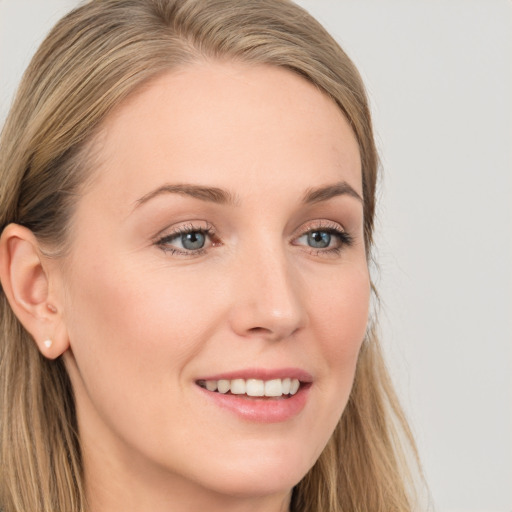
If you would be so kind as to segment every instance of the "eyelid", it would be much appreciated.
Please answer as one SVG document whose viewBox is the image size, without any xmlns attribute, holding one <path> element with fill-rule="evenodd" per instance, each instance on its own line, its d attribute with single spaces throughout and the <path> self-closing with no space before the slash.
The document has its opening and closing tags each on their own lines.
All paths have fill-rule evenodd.
<svg viewBox="0 0 512 512">
<path fill-rule="evenodd" d="M 165 252 L 169 252 L 173 254 L 192 257 L 193 256 L 197 256 L 204 253 L 212 246 L 217 245 L 217 244 L 213 239 L 215 236 L 215 230 L 212 224 L 206 221 L 201 221 L 188 221 L 176 226 L 168 227 L 158 233 L 154 238 L 153 243 Z M 180 236 L 193 232 L 199 232 L 204 233 L 209 240 L 208 246 L 203 247 L 199 249 L 193 250 L 178 247 L 174 247 L 168 244 L 168 242 Z"/>
<path fill-rule="evenodd" d="M 344 233 L 348 234 L 345 228 L 339 223 L 334 221 L 323 219 L 318 219 L 320 220 L 309 221 L 301 225 L 296 231 L 292 238 L 294 239 L 308 232 L 316 230 L 323 230 Z"/>
<path fill-rule="evenodd" d="M 345 247 L 350 247 L 353 243 L 353 238 L 342 225 L 334 221 L 323 219 L 319 219 L 321 220 L 309 221 L 301 225 L 291 240 L 292 244 L 302 247 L 309 252 L 313 253 L 316 255 L 322 255 L 326 256 L 339 254 Z M 295 242 L 304 236 L 315 231 L 326 232 L 331 234 L 338 238 L 338 245 L 334 247 L 319 248 L 309 247 L 302 244 L 295 244 Z"/>
<path fill-rule="evenodd" d="M 178 223 L 174 225 L 170 225 L 161 230 L 153 237 L 153 241 L 157 243 L 160 239 L 169 237 L 173 235 L 177 235 L 191 231 L 195 231 L 214 232 L 214 226 L 207 221 L 199 220 L 189 220 L 184 222 Z"/>
</svg>

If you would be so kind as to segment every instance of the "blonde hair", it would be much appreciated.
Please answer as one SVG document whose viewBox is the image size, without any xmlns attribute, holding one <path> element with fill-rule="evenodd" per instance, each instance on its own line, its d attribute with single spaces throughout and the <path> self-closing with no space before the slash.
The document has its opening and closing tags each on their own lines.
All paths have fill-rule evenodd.
<svg viewBox="0 0 512 512">
<path fill-rule="evenodd" d="M 160 74 L 202 59 L 228 59 L 284 67 L 307 79 L 335 101 L 348 120 L 358 140 L 361 157 L 364 204 L 364 228 L 368 259 L 371 253 L 378 162 L 366 94 L 358 72 L 343 50 L 307 12 L 287 0 L 95 0 L 73 11 L 58 23 L 38 50 L 24 76 L 0 140 L 0 232 L 8 223 L 15 222 L 30 228 L 42 244 L 63 252 L 74 204 L 90 168 L 90 142 L 107 115 L 140 86 Z M 0 506 L 3 512 L 83 512 L 87 509 L 82 479 L 81 455 L 72 388 L 62 361 L 45 359 L 13 313 L 2 290 L 0 294 Z M 347 408 L 320 459 L 293 491 L 291 509 L 297 512 L 410 512 L 414 506 L 414 484 L 407 455 L 413 453 L 413 467 L 417 461 L 413 439 L 395 395 L 382 358 L 374 328 L 369 328 L 358 362 L 355 380 Z"/>
</svg>

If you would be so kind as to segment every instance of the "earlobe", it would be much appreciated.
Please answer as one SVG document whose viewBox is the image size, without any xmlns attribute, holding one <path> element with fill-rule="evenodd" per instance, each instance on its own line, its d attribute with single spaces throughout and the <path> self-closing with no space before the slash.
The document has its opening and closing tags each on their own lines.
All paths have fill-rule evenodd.
<svg viewBox="0 0 512 512">
<path fill-rule="evenodd" d="M 0 282 L 13 311 L 26 330 L 31 334 L 43 355 L 52 359 L 58 357 L 66 350 L 68 345 L 66 333 L 58 307 L 50 295 L 49 279 L 44 267 L 38 241 L 30 230 L 17 224 L 9 224 L 4 230 L 0 238 Z"/>
</svg>

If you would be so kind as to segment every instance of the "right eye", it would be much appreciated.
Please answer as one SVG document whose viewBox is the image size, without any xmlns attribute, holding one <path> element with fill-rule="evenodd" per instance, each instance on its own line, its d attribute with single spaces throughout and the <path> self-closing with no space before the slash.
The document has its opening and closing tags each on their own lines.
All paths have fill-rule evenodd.
<svg viewBox="0 0 512 512">
<path fill-rule="evenodd" d="M 187 225 L 176 229 L 172 232 L 160 238 L 156 243 L 161 249 L 172 254 L 193 255 L 201 254 L 214 244 L 212 240 L 213 230 L 211 227 L 203 228 L 196 227 L 192 225 Z"/>
<path fill-rule="evenodd" d="M 200 231 L 192 231 L 180 234 L 175 236 L 166 242 L 170 245 L 173 245 L 180 248 L 188 250 L 195 250 L 202 249 L 205 244 L 207 236 L 204 232 Z"/>
</svg>

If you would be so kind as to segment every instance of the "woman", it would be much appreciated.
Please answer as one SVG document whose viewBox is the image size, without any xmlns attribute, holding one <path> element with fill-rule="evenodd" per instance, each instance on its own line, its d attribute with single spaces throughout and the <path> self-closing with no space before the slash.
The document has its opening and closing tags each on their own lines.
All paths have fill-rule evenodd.
<svg viewBox="0 0 512 512">
<path fill-rule="evenodd" d="M 402 442 L 415 454 L 413 442 L 386 373 L 369 311 L 371 284 L 367 267 L 371 257 L 377 161 L 368 107 L 361 79 L 350 60 L 319 24 L 290 1 L 108 0 L 88 3 L 69 14 L 52 31 L 29 66 L 3 132 L 0 147 L 1 203 L 0 277 L 2 285 L 1 426 L 1 506 L 3 511 L 183 511 L 187 510 L 308 511 L 411 511 L 414 506 L 413 484 Z"/>
</svg>

